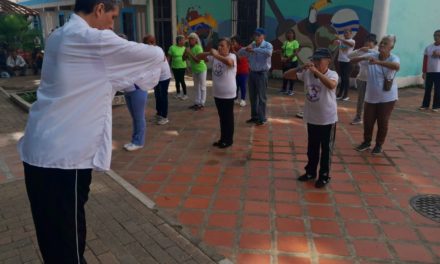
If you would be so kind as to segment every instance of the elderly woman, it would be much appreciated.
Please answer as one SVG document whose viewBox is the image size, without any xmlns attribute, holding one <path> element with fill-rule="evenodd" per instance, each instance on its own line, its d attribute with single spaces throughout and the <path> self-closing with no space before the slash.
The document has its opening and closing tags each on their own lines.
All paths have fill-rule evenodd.
<svg viewBox="0 0 440 264">
<path fill-rule="evenodd" d="M 335 92 L 339 78 L 337 73 L 329 69 L 329 65 L 331 61 L 331 54 L 330 50 L 323 48 L 318 48 L 311 58 L 311 62 L 297 68 L 289 70 L 284 74 L 284 78 L 293 80 L 298 79 L 304 81 L 304 86 L 307 92 L 304 107 L 304 120 L 307 124 L 308 143 L 307 150 L 308 161 L 305 170 L 305 174 L 297 178 L 298 181 L 311 181 L 317 178 L 318 170 L 318 165 L 320 165 L 319 176 L 315 183 L 315 188 L 321 188 L 328 184 L 330 180 L 331 158 L 333 151 L 336 129 L 336 122 L 338 121 L 336 96 Z"/>
<path fill-rule="evenodd" d="M 234 102 L 236 94 L 236 80 L 235 80 L 237 69 L 237 62 L 236 55 L 231 52 L 232 45 L 230 40 L 226 38 L 221 38 L 218 42 L 218 50 L 212 48 L 211 51 L 198 54 L 197 56 L 200 60 L 206 58 L 212 67 L 212 72 L 213 94 L 218 113 L 220 124 L 220 139 L 214 142 L 213 146 L 223 149 L 232 146 L 233 142 L 234 128 Z"/>
<path fill-rule="evenodd" d="M 376 144 L 372 151 L 373 155 L 382 153 L 382 149 L 388 130 L 388 125 L 390 116 L 398 97 L 397 84 L 394 78 L 397 72 L 400 68 L 400 59 L 395 55 L 391 53 L 396 41 L 396 37 L 391 35 L 383 37 L 380 43 L 378 52 L 374 51 L 359 57 L 352 58 L 350 62 L 368 61 L 368 76 L 365 99 L 363 120 L 364 124 L 364 139 L 362 143 L 354 149 L 358 151 L 364 151 L 370 148 L 371 144 L 374 125 L 377 120 L 377 127 Z"/>
<path fill-rule="evenodd" d="M 190 60 L 192 75 L 193 75 L 194 85 L 196 92 L 194 104 L 188 108 L 195 110 L 195 111 L 203 109 L 205 105 L 206 99 L 206 87 L 207 67 L 204 61 L 197 58 L 196 56 L 201 53 L 203 53 L 203 49 L 199 38 L 197 34 L 193 32 L 188 37 L 189 47 L 187 47 L 185 53 Z"/>
</svg>

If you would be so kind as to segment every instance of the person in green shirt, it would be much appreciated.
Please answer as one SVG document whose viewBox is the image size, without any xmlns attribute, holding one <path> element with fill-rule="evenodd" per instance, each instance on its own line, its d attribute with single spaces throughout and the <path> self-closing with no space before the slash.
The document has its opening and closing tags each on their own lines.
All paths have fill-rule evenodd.
<svg viewBox="0 0 440 264">
<path fill-rule="evenodd" d="M 294 30 L 291 29 L 285 33 L 286 40 L 284 42 L 281 49 L 282 54 L 281 61 L 283 65 L 283 73 L 291 69 L 298 67 L 298 59 L 297 55 L 300 47 L 299 42 L 295 39 L 296 37 Z M 290 96 L 294 95 L 293 87 L 294 87 L 295 80 L 290 80 L 283 78 L 283 84 L 282 88 L 280 92 Z"/>
<path fill-rule="evenodd" d="M 190 61 L 194 84 L 194 88 L 196 89 L 195 101 L 194 105 L 193 105 L 188 108 L 195 110 L 195 111 L 203 109 L 206 101 L 206 85 L 207 67 L 203 59 L 198 59 L 197 56 L 198 54 L 203 53 L 203 49 L 200 43 L 200 40 L 197 34 L 193 32 L 188 37 L 189 45 L 186 49 L 186 54 Z"/>
<path fill-rule="evenodd" d="M 181 35 L 176 37 L 176 43 L 169 48 L 167 57 L 170 62 L 171 60 L 171 68 L 175 79 L 176 87 L 176 92 L 177 92 L 175 97 L 179 99 L 184 100 L 188 99 L 187 95 L 186 84 L 184 78 L 187 66 L 186 62 L 185 45 L 185 37 Z M 182 86 L 183 93 L 180 93 L 180 86 Z"/>
</svg>

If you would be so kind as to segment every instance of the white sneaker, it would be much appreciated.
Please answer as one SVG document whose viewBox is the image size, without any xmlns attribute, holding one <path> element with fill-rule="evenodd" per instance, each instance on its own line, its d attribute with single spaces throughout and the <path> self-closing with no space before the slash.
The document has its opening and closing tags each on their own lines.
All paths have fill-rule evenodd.
<svg viewBox="0 0 440 264">
<path fill-rule="evenodd" d="M 238 99 L 237 98 L 234 102 L 236 103 L 234 104 L 240 104 L 240 100 Z"/>
<path fill-rule="evenodd" d="M 162 118 L 161 116 L 156 114 L 154 117 L 149 120 L 149 122 L 156 122 Z"/>
<path fill-rule="evenodd" d="M 175 99 L 181 99 L 182 95 L 181 93 L 176 93 L 174 96 Z"/>
<path fill-rule="evenodd" d="M 187 100 L 188 98 L 188 96 L 187 95 L 183 95 L 179 98 L 182 100 Z"/>
<path fill-rule="evenodd" d="M 350 98 L 349 97 L 346 97 L 342 98 L 342 101 L 349 101 Z"/>
<path fill-rule="evenodd" d="M 129 143 L 124 144 L 123 148 L 127 148 L 129 146 L 133 144 L 131 142 Z"/>
<path fill-rule="evenodd" d="M 143 148 L 143 146 L 136 145 L 132 143 L 130 143 L 126 146 L 123 147 L 128 151 L 133 151 Z"/>
<path fill-rule="evenodd" d="M 245 100 L 241 100 L 239 104 L 242 108 L 243 107 L 246 106 L 246 101 Z"/>
<path fill-rule="evenodd" d="M 354 125 L 359 125 L 363 123 L 362 119 L 360 118 L 356 118 L 358 117 L 354 118 L 353 121 L 349 124 Z"/>
<path fill-rule="evenodd" d="M 169 121 L 169 119 L 168 118 L 164 118 L 162 117 L 161 119 L 157 121 L 157 125 L 164 125 L 168 123 Z"/>
</svg>

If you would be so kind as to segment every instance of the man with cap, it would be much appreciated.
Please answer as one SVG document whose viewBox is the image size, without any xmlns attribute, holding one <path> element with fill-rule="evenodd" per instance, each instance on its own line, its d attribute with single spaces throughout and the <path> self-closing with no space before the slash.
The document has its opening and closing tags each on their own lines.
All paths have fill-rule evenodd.
<svg viewBox="0 0 440 264">
<path fill-rule="evenodd" d="M 265 41 L 265 30 L 262 28 L 257 28 L 254 33 L 254 40 L 252 43 L 238 51 L 239 56 L 244 56 L 248 58 L 250 68 L 249 81 L 249 95 L 251 106 L 251 118 L 245 122 L 250 123 L 254 123 L 257 125 L 263 125 L 267 122 L 266 113 L 266 103 L 267 99 L 266 94 L 268 82 L 268 72 L 271 67 L 271 59 L 273 47 L 269 42 Z"/>
<path fill-rule="evenodd" d="M 317 167 L 320 162 L 319 178 L 315 183 L 315 188 L 323 188 L 330 180 L 331 155 L 332 155 L 335 137 L 337 117 L 337 107 L 335 91 L 338 83 L 338 74 L 328 68 L 331 61 L 331 54 L 329 50 L 324 48 L 318 48 L 311 58 L 311 62 L 297 68 L 289 70 L 284 74 L 284 78 L 289 79 L 297 79 L 302 80 L 307 91 L 304 109 L 304 120 L 307 124 L 308 138 L 308 151 L 307 149 L 308 162 L 305 168 L 305 174 L 297 178 L 300 181 L 316 180 L 317 176 Z"/>
</svg>

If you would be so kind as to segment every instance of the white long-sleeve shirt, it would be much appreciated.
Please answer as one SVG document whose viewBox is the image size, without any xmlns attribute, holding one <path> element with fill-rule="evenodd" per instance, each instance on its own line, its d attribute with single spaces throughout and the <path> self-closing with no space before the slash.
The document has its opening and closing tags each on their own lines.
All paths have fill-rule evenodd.
<svg viewBox="0 0 440 264">
<path fill-rule="evenodd" d="M 164 59 L 164 54 L 161 48 L 127 41 L 119 37 L 113 32 L 109 30 L 99 30 L 92 28 L 80 17 L 74 14 L 68 22 L 61 28 L 52 33 L 46 44 L 45 57 L 43 64 L 41 83 L 37 93 L 37 100 L 31 108 L 24 136 L 20 139 L 18 147 L 22 160 L 32 165 L 47 168 L 74 169 L 82 169 L 91 168 L 101 170 L 108 170 L 110 166 L 112 147 L 112 100 L 116 91 L 136 84 L 142 89 L 152 88 L 158 83 L 160 74 L 160 65 Z"/>
<path fill-rule="evenodd" d="M 25 60 L 19 55 L 17 55 L 15 59 L 11 56 L 8 56 L 6 63 L 8 67 L 14 67 L 18 66 L 20 67 L 24 67 L 26 64 Z"/>
</svg>

